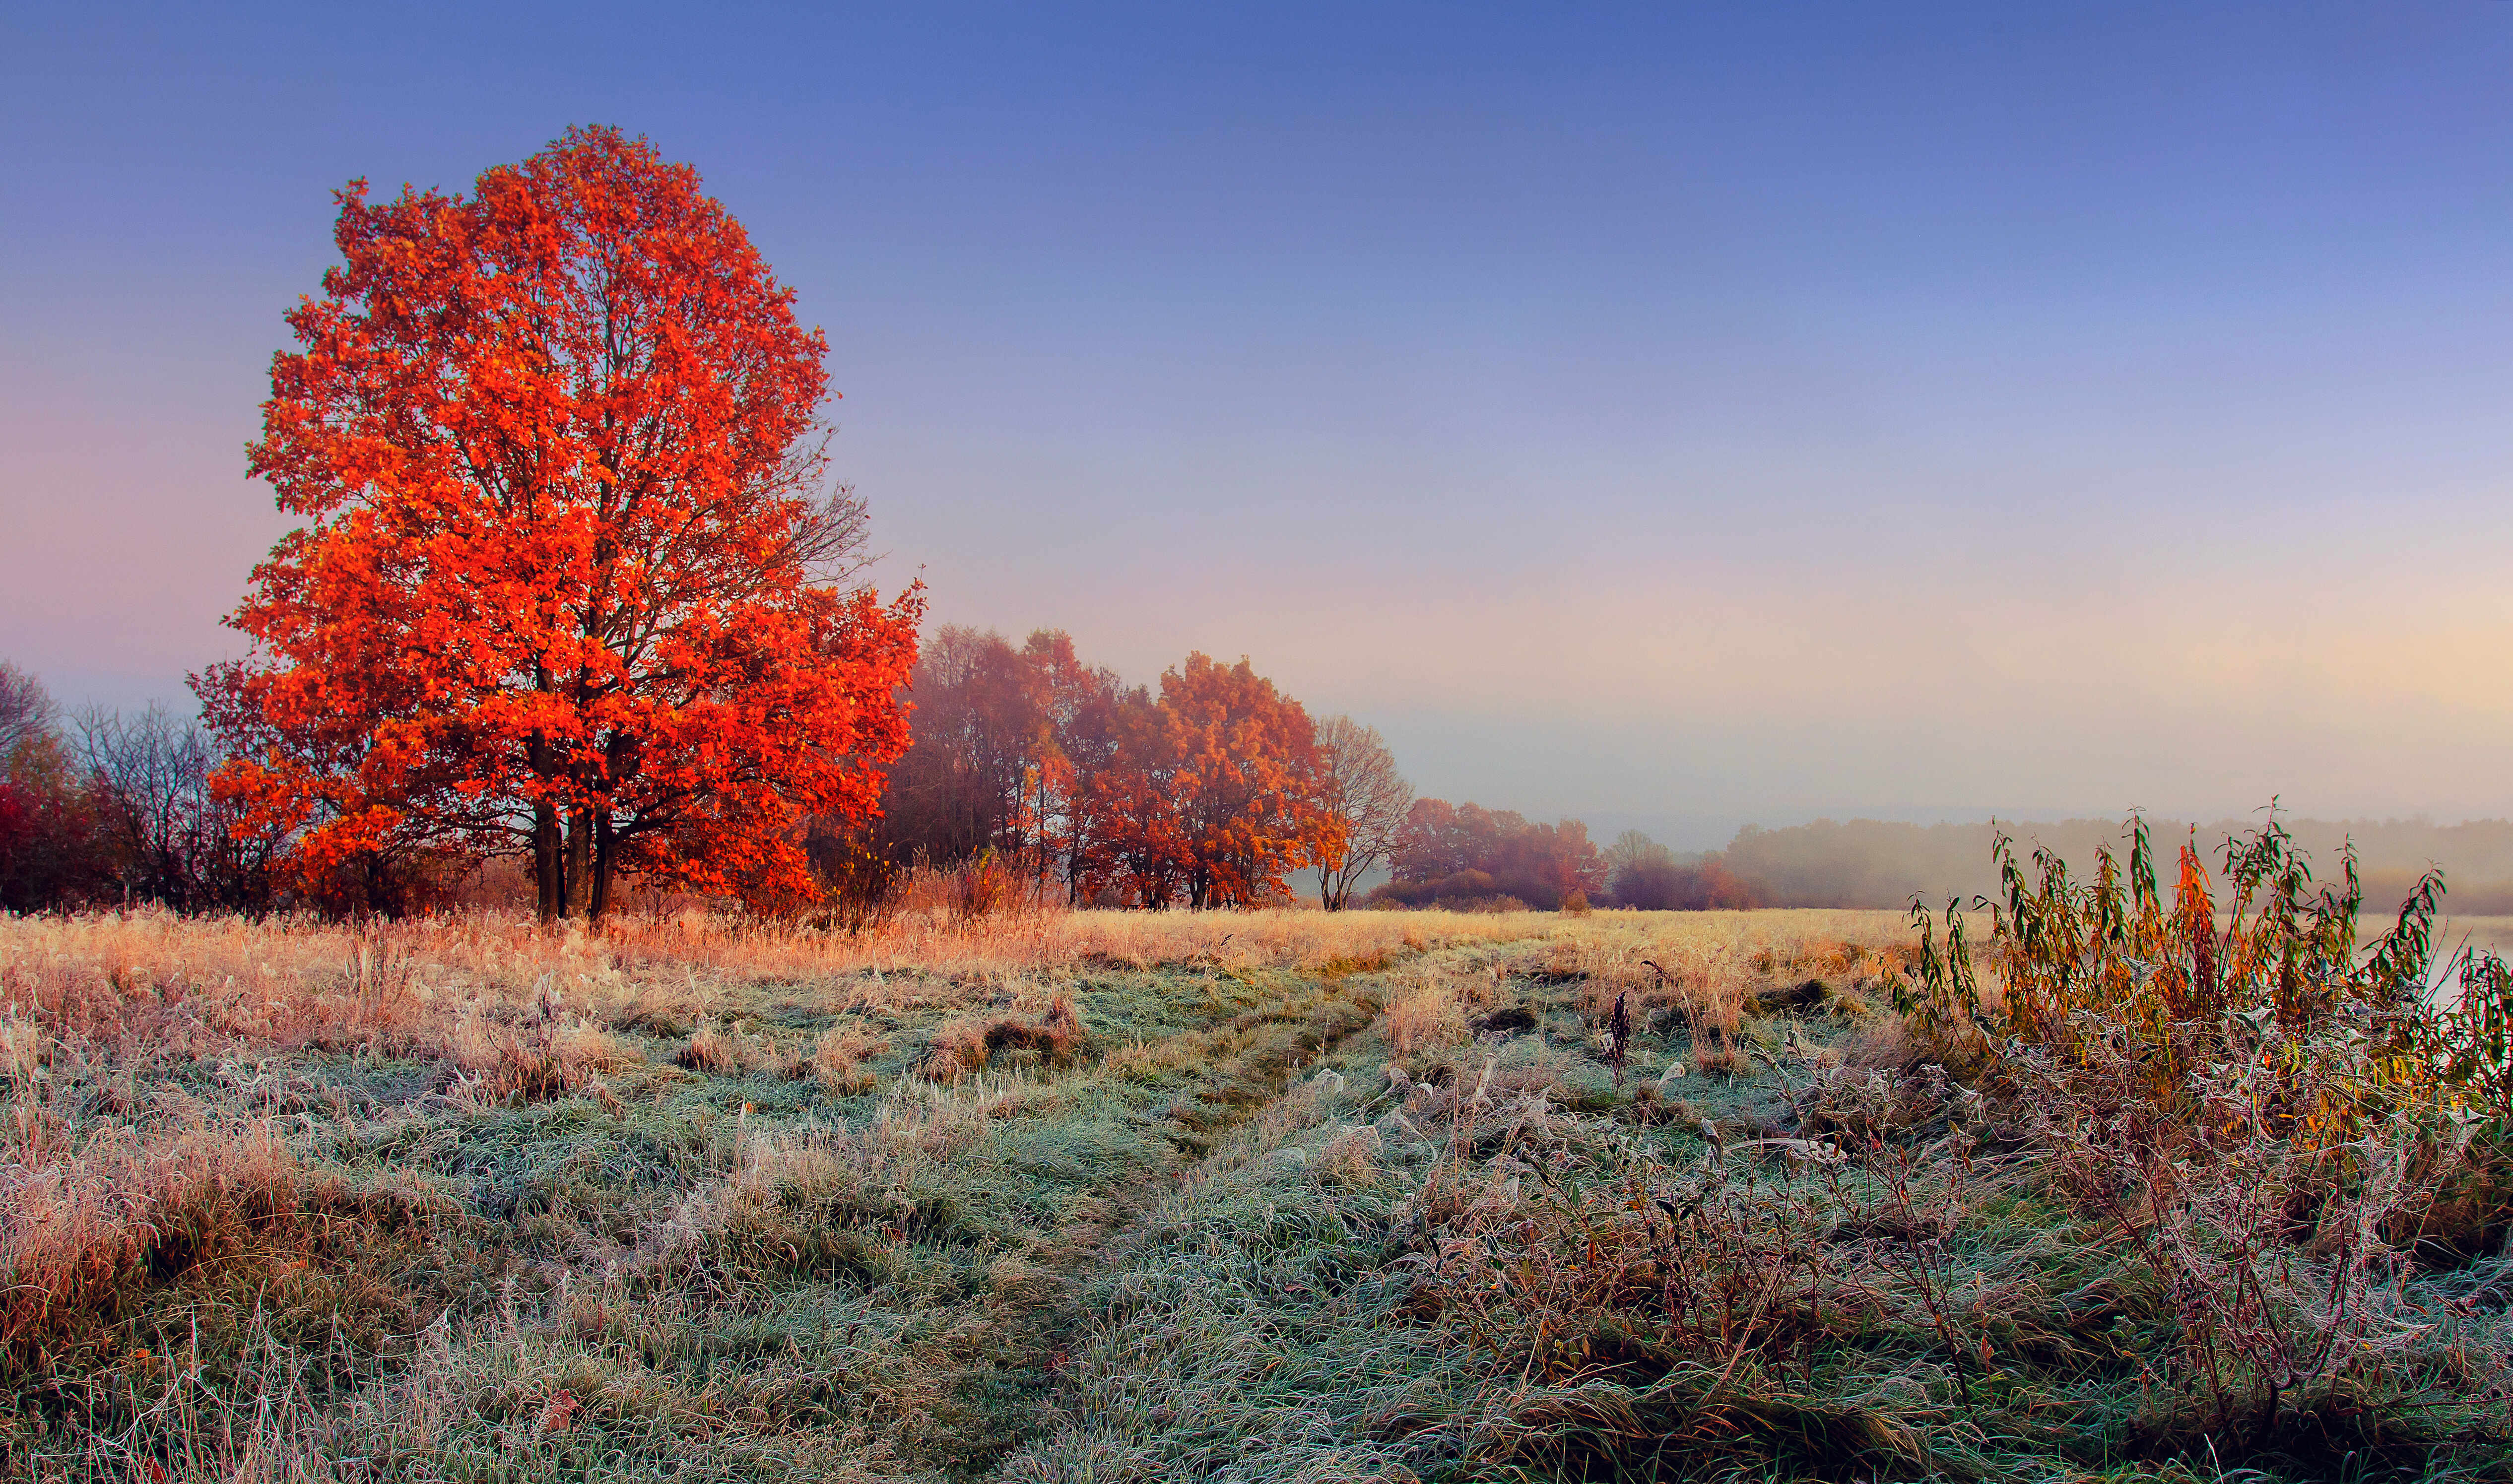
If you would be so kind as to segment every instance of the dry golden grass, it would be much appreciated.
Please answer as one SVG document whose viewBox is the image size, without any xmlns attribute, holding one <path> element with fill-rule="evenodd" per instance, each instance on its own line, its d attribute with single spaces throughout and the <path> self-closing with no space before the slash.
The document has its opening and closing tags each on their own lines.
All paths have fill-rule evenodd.
<svg viewBox="0 0 2513 1484">
<path fill-rule="evenodd" d="M 259 1326 L 260 1293 L 319 1278 L 361 1289 L 378 1341 L 316 1365 L 327 1328 L 275 1326 L 182 1396 L 233 1393 L 270 1414 L 135 1412 L 95 1434 L 86 1480 L 140 1478 L 161 1457 L 175 1479 L 323 1475 L 339 1457 L 373 1460 L 368 1477 L 573 1477 L 590 1458 L 667 1459 L 702 1477 L 1206 1477 L 1240 1464 L 1236 1427 L 1339 1439 L 1282 1477 L 1407 1477 L 1341 1449 L 1455 1384 L 1516 1395 L 1519 1358 L 1495 1379 L 1415 1308 L 1369 1310 L 1380 1296 L 1423 1293 L 1411 1266 L 1356 1288 L 1345 1280 L 1384 1231 L 1528 1244 L 1567 1164 L 1716 1124 L 1759 1180 L 1775 1077 L 1855 1082 L 1922 1058 L 1895 1018 L 1855 1018 L 1909 942 L 1899 912 L 1275 912 L 914 914 L 859 938 L 691 913 L 624 917 L 593 936 L 487 912 L 364 927 L 129 915 L 0 920 L 0 1277 L 12 1337 L 46 1349 L 19 1373 L 111 1401 L 133 1344 L 219 1305 Z M 983 1467 L 1094 1384 L 1070 1379 L 1104 1341 L 1103 1415 L 1077 1410 L 1077 1438 L 1201 1449 L 1115 1468 Z M 1251 1363 L 1222 1383 L 1183 1369 L 1173 1387 L 1114 1325 L 1138 1321 L 1199 1366 L 1247 1346 Z M 1575 1308 L 1592 1258 L 1569 1245 L 1534 1253 Z M 1635 1023 L 1630 1065 L 1610 1068 L 1604 1030 L 1620 996 Z M 1262 1347 L 1294 1334 L 1350 1360 L 1341 1374 Z M 1336 1309 L 1276 1327 L 1268 1307 L 1330 1293 Z M 1282 1282 L 1284 1254 L 1315 1252 L 1313 1276 Z M 1409 1468 L 1452 1445 L 1409 1431 Z M 308 1287 L 320 1327 L 350 1308 Z M 1520 1300 L 1479 1288 L 1496 1320 Z M 1689 1156 L 1665 1180 L 1706 1178 Z M 1228 1297 L 1244 1273 L 1262 1301 Z"/>
<path fill-rule="evenodd" d="M 114 1053 L 207 1056 L 234 1043 L 442 1058 L 465 1064 L 505 1060 L 495 1026 L 528 1023 L 579 1035 L 603 1025 L 689 1035 L 730 986 L 769 980 L 815 985 L 853 1004 L 893 1007 L 972 999 L 976 988 L 1017 996 L 1037 992 L 1040 977 L 1102 967 L 1204 966 L 1222 973 L 1277 969 L 1329 974 L 1381 967 L 1431 947 L 1482 948 L 1517 960 L 1534 953 L 1564 980 L 1584 975 L 1593 997 L 1634 988 L 1648 1004 L 1676 1006 L 1711 1024 L 1732 1023 L 1741 994 L 1776 962 L 1811 963 L 1852 980 L 1874 974 L 1908 936 L 1898 914 L 1887 912 L 1538 913 L 1345 912 L 1283 909 L 1241 913 L 1044 912 L 957 923 L 934 914 L 906 917 L 877 933 L 849 937 L 699 914 L 616 920 L 597 935 L 541 929 L 527 917 L 487 912 L 360 927 L 304 920 L 258 922 L 142 912 L 0 921 L 0 1058 L 20 1058 L 19 1037 L 48 1037 Z M 587 1039 L 577 1060 L 598 1070 L 605 1054 Z"/>
<path fill-rule="evenodd" d="M 1469 980 L 1463 983 L 1444 976 L 1430 975 L 1408 982 L 1387 1003 L 1385 1015 L 1390 1043 L 1401 1056 L 1464 1040 L 1469 1032 L 1463 1005 L 1465 986 L 1481 983 Z"/>
<path fill-rule="evenodd" d="M 853 1134 L 746 1134 L 733 1171 L 693 1190 L 688 1207 L 637 1240 L 644 1263 L 723 1242 L 804 1245 L 794 1213 L 901 1166 L 944 1160 L 1005 1097 L 990 1066 L 1064 1067 L 1103 1050 L 1102 1074 L 1123 1081 L 1204 1064 L 1315 1008 L 1350 976 L 1384 973 L 1388 1042 L 1400 1056 L 1460 1056 L 1506 977 L 1581 984 L 1582 1005 L 1629 987 L 1708 1026 L 1729 1023 L 1774 964 L 1832 963 L 1854 978 L 1904 934 L 1897 914 L 1820 912 L 1736 914 L 1348 912 L 1287 909 L 1245 913 L 1039 912 L 966 921 L 924 913 L 858 938 L 699 914 L 620 918 L 593 936 L 489 911 L 362 927 L 297 919 L 183 918 L 152 911 L 0 921 L 0 1341 L 35 1342 L 61 1315 L 98 1307 L 144 1274 L 167 1232 L 204 1251 L 240 1244 L 284 1268 L 291 1232 L 355 1228 L 328 1214 L 380 1199 L 419 1200 L 320 1166 L 316 1129 L 355 1123 L 338 1089 L 299 1077 L 308 1051 L 435 1065 L 433 1094 L 467 1115 L 578 1094 L 618 1114 L 616 1080 L 633 1103 L 693 1072 L 806 1078 L 849 1096 L 890 1087 L 875 1127 Z M 1208 1028 L 1092 1049 L 1075 1003 L 1094 974 L 1154 968 L 1204 989 L 1217 1018 Z M 878 1079 L 868 1063 L 890 1048 L 872 1020 L 908 1013 L 937 1028 L 916 1075 Z M 1355 1189 L 1376 1178 L 1377 1135 L 1356 1132 L 1334 1144 L 1322 1168 Z M 1559 1081 L 1564 1069 L 1531 1052 L 1482 1075 L 1493 1096 Z M 789 1032 L 756 1015 L 765 997 L 809 1004 L 827 1023 Z M 222 1079 L 212 1105 L 181 1089 L 206 1067 Z M 1285 1061 L 1308 1054 L 1283 1027 Z"/>
<path fill-rule="evenodd" d="M 180 917 L 158 912 L 0 919 L 0 1068 L 20 1091 L 51 1058 L 118 1067 L 305 1049 L 435 1061 L 448 1066 L 447 1091 L 476 1105 L 588 1092 L 640 1059 L 616 1030 L 687 1038 L 680 1063 L 718 1075 L 765 1071 L 857 1087 L 879 1039 L 858 1026 L 782 1041 L 717 1022 L 731 997 L 767 983 L 826 1008 L 956 1014 L 936 1040 L 927 1072 L 950 1079 L 1008 1048 L 1066 1062 L 1079 1028 L 1068 989 L 1093 968 L 1164 966 L 1228 980 L 1273 969 L 1332 979 L 1416 960 L 1389 1006 L 1390 1035 L 1402 1054 L 1454 1043 L 1486 1015 L 1502 973 L 1577 983 L 1583 1012 L 1597 1020 L 1621 993 L 1722 1040 L 1736 1031 L 1750 994 L 1781 974 L 1825 973 L 1851 986 L 1868 983 L 1901 953 L 1906 928 L 1887 912 L 1553 913 L 1346 912 L 1285 909 L 1244 913 L 1044 912 L 965 922 L 912 915 L 876 934 L 848 937 L 691 913 L 618 920 L 598 935 L 543 930 L 525 917 L 480 913 L 377 925 Z M 9 1162 L 22 1172 L 53 1158 L 46 1114 L 20 1096 L 11 1115 Z M 1118 1050 L 1116 1069 L 1173 1053 Z"/>
<path fill-rule="evenodd" d="M 1850 984 L 1868 982 L 1900 952 L 1906 931 L 1897 914 L 1879 912 L 1590 913 L 1324 912 L 1288 909 L 1242 913 L 1044 912 L 956 923 L 938 915 L 907 916 L 879 933 L 849 937 L 692 913 L 618 920 L 597 935 L 542 929 L 525 917 L 483 912 L 379 925 L 179 917 L 160 911 L 0 920 L 0 1068 L 22 1093 L 39 1064 L 59 1056 L 110 1067 L 311 1049 L 435 1061 L 448 1066 L 447 1093 L 480 1105 L 590 1092 L 640 1059 L 614 1030 L 689 1038 L 677 1060 L 710 1074 L 773 1073 L 859 1088 L 879 1039 L 858 1026 L 783 1042 L 716 1022 L 729 996 L 765 981 L 830 1008 L 958 1012 L 936 1039 L 927 1074 L 950 1080 L 1007 1049 L 1068 1061 L 1078 1026 L 1067 987 L 1092 968 L 1166 966 L 1232 978 L 1272 969 L 1333 978 L 1420 958 L 1388 1006 L 1390 1037 L 1401 1054 L 1455 1044 L 1485 1012 L 1504 971 L 1578 983 L 1583 1009 L 1595 1019 L 1622 992 L 1722 1040 L 1736 1031 L 1748 993 L 1777 973 L 1827 972 Z M 7 1158 L 18 1183 L 61 1155 L 57 1115 L 21 1096 L 13 1101 Z M 1118 1049 L 1111 1067 L 1150 1069 L 1177 1049 Z"/>
</svg>

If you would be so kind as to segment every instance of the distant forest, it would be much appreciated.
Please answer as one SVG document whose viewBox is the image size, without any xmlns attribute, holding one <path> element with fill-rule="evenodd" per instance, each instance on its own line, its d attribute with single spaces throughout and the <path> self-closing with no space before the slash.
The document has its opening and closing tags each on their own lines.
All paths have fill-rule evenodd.
<svg viewBox="0 0 2513 1484">
<path fill-rule="evenodd" d="M 1756 905 L 1872 907 L 1906 906 L 1915 895 L 1934 903 L 1996 890 L 1997 876 L 1990 853 L 1994 828 L 2005 827 L 2024 855 L 2039 847 L 2059 853 L 2078 870 L 2090 869 L 2097 845 L 2123 839 L 2122 820 L 2078 819 L 2054 822 L 1938 824 L 1825 820 L 1784 828 L 1744 827 L 1724 851 L 1686 865 L 1721 867 L 1748 890 Z M 2286 820 L 2319 874 L 2337 879 L 2342 846 L 2353 839 L 2371 908 L 2399 902 L 2430 864 L 2444 868 L 2449 889 L 2446 907 L 2456 914 L 2513 914 L 2513 821 L 2490 820 L 2442 826 L 2425 821 L 2371 820 L 2341 821 Z M 2227 836 L 2256 827 L 2261 817 L 2199 822 L 2195 833 L 2203 858 L 2215 864 Z M 2151 833 L 2161 850 L 2189 837 L 2191 822 L 2150 818 Z"/>
</svg>

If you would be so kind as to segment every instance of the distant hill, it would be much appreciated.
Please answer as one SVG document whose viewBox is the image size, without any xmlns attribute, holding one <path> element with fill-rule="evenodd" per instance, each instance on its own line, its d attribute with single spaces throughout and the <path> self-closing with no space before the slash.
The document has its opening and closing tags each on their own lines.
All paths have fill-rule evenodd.
<svg viewBox="0 0 2513 1484">
<path fill-rule="evenodd" d="M 1924 825 L 1867 820 L 1821 821 L 1774 830 L 1750 825 L 1740 831 L 1718 859 L 1774 906 L 1903 907 L 1917 895 L 1934 904 L 1997 889 L 1988 823 Z M 2292 821 L 2285 822 L 2321 875 L 2336 879 L 2341 846 L 2352 838 L 2359 855 L 2369 909 L 2385 909 L 2401 900 L 2430 863 L 2447 871 L 2447 910 L 2463 915 L 2513 914 L 2513 821 L 2488 820 L 2450 825 L 2399 820 Z M 2037 846 L 2054 850 L 2080 871 L 2091 867 L 2097 845 L 2125 840 L 2122 821 L 2082 819 L 2057 822 L 2018 822 L 2003 825 L 2026 856 Z M 2226 837 L 2257 826 L 2257 818 L 2198 823 L 2197 845 L 2213 871 L 2220 866 Z M 2168 874 L 2174 850 L 2189 836 L 2189 822 L 2150 819 L 2151 834 Z"/>
</svg>

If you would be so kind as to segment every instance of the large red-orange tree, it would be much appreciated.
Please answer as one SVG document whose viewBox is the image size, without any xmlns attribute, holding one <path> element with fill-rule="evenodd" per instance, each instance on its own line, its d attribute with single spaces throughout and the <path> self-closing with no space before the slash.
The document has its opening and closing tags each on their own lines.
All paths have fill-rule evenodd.
<svg viewBox="0 0 2513 1484">
<path fill-rule="evenodd" d="M 794 825 L 803 816 L 858 815 L 877 808 L 884 769 L 908 741 L 898 690 L 912 667 L 921 592 L 886 604 L 853 580 L 863 509 L 843 494 L 825 499 L 823 336 L 797 324 L 792 298 L 693 171 L 610 129 L 577 129 L 522 164 L 487 171 L 469 198 L 417 190 L 372 205 L 362 181 L 342 192 L 336 237 L 343 261 L 288 317 L 300 348 L 278 355 L 251 467 L 304 523 L 276 546 L 229 622 L 255 641 L 253 659 L 198 677 L 209 710 L 243 755 L 220 778 L 261 826 L 293 829 L 306 869 L 334 873 L 419 848 L 520 853 L 533 861 L 542 916 L 602 913 L 622 868 L 756 899 L 811 895 Z"/>
</svg>

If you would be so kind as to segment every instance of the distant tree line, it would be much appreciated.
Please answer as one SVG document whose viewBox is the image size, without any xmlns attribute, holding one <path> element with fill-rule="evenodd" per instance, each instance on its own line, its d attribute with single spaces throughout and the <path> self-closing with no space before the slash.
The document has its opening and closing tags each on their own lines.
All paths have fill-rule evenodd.
<svg viewBox="0 0 2513 1484">
<path fill-rule="evenodd" d="M 1590 841 L 1585 824 L 1576 819 L 1541 824 L 1515 812 L 1430 798 L 1412 804 L 1391 854 L 1391 879 L 1369 894 L 1368 905 L 1475 909 L 1556 908 L 1607 905 L 1646 910 L 1737 909 L 1770 904 L 1768 891 L 1736 875 L 1717 857 L 1682 857 L 1637 830 L 1626 830 L 1602 852 Z"/>
<path fill-rule="evenodd" d="M 1769 904 L 1767 892 L 1731 871 L 1724 861 L 1715 856 L 1683 858 L 1639 830 L 1625 830 L 1606 854 L 1611 869 L 1611 899 L 1614 904 L 1647 910 L 1742 909 Z"/>
<path fill-rule="evenodd" d="M 1625 830 L 1604 853 L 1606 890 L 1588 894 L 1601 904 L 1662 910 L 1789 907 L 1901 908 L 1916 899 L 1935 903 L 1998 893 L 2001 882 L 1981 862 L 1992 860 L 1992 840 L 2002 828 L 2028 850 L 2047 849 L 2081 871 L 2092 869 L 2096 850 L 2117 841 L 2120 825 L 2112 820 L 1919 824 L 1898 822 L 1821 820 L 1778 829 L 1745 825 L 1722 851 L 1682 856 L 1636 830 Z M 2296 842 L 2326 863 L 2352 849 L 2369 901 L 2406 897 L 2428 866 L 2443 867 L 2458 913 L 2513 915 L 2513 822 L 2494 819 L 2441 826 L 2425 820 L 2282 821 Z M 1436 854 L 1428 865 L 1401 869 L 1383 898 L 1405 902 L 1471 898 L 1472 891 L 1438 884 Z M 2256 821 L 2195 822 L 2149 820 L 2154 837 L 2234 838 L 2257 824 Z"/>
<path fill-rule="evenodd" d="M 1587 904 L 1607 889 L 1610 867 L 1579 821 L 1538 823 L 1509 810 L 1491 811 L 1471 802 L 1460 805 L 1426 797 L 1412 804 L 1391 855 L 1392 880 L 1373 891 L 1368 900 L 1373 905 L 1557 908 Z"/>
</svg>

